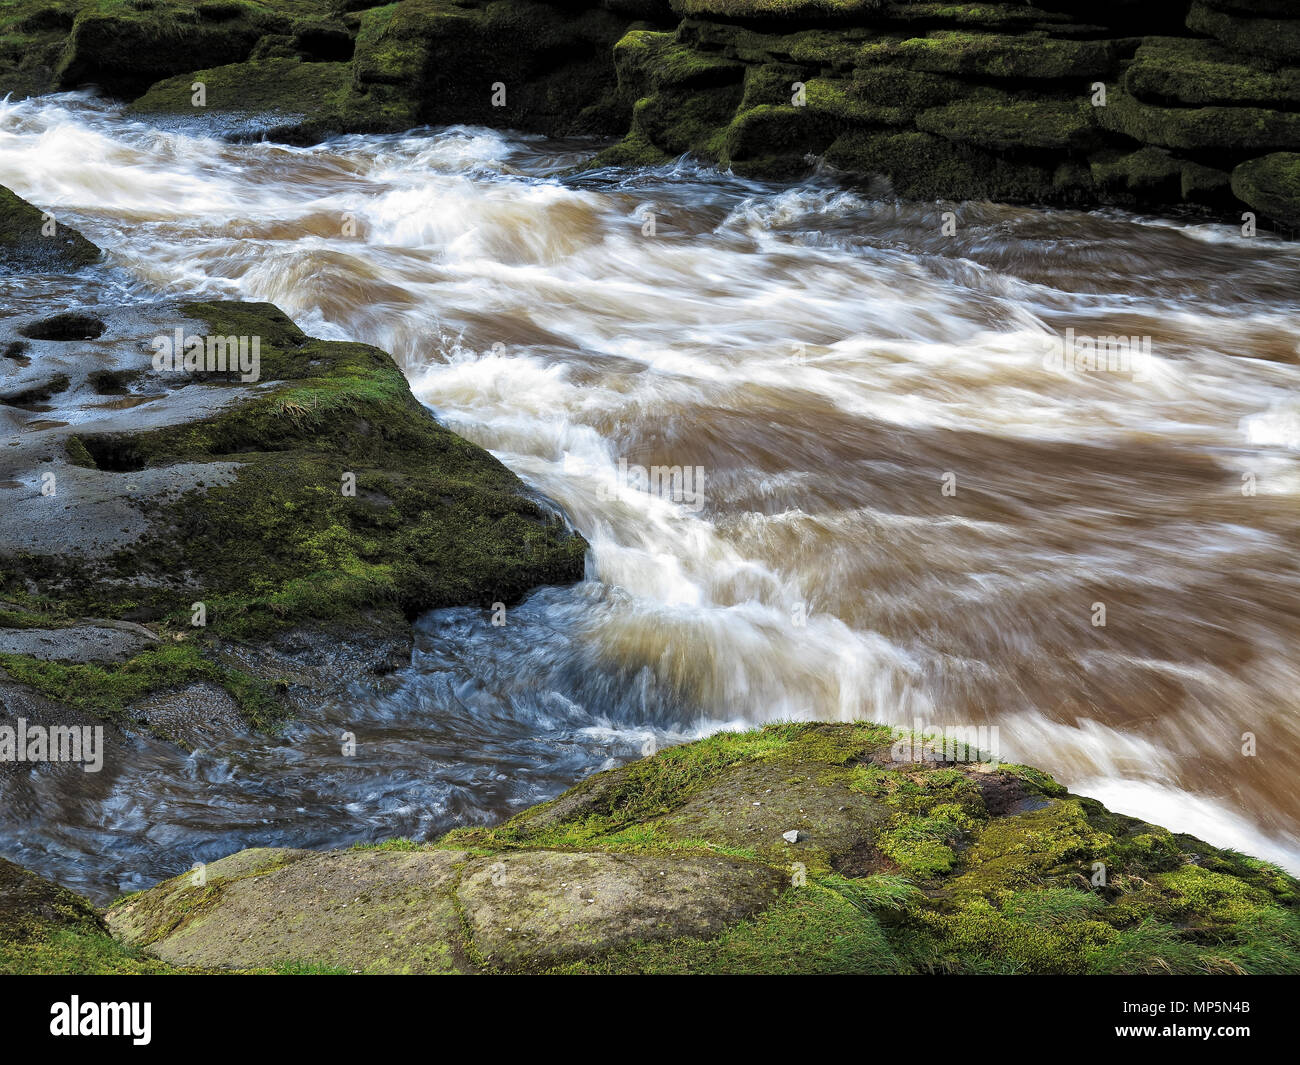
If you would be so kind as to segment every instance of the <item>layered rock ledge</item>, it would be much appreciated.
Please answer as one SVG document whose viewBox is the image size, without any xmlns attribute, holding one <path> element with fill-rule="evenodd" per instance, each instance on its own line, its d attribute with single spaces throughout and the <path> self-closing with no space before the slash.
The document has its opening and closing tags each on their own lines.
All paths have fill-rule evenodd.
<svg viewBox="0 0 1300 1065">
<path fill-rule="evenodd" d="M 494 828 L 461 828 L 428 845 L 401 840 L 343 851 L 248 849 L 120 900 L 102 915 L 74 895 L 0 860 L 0 972 L 562 973 L 1300 973 L 1300 883 L 1269 864 L 1107 810 L 1024 766 L 899 761 L 894 731 L 876 725 L 802 723 L 714 736 L 596 776 Z"/>
<path fill-rule="evenodd" d="M 162 301 L 151 304 L 88 307 L 44 316 L 0 312 L 0 500 L 6 531 L 0 551 L 0 701 L 7 716 L 39 721 L 71 711 L 194 746 L 210 723 L 264 728 L 359 679 L 377 680 L 410 659 L 411 618 L 435 607 L 516 602 L 539 584 L 572 582 L 583 577 L 586 542 L 493 456 L 446 429 L 416 400 L 391 356 L 371 346 L 310 338 L 271 303 Z M 82 263 L 92 245 L 62 229 L 24 242 Z M 0 234 L 40 222 L 41 213 L 13 198 L 18 206 L 0 217 Z"/>
<path fill-rule="evenodd" d="M 978 4 L 833 0 L 412 0 L 376 5 L 359 0 L 17 0 L 0 13 L 0 93 L 39 93 L 94 85 L 161 120 L 225 116 L 214 128 L 305 143 L 340 132 L 399 131 L 423 124 L 471 123 L 555 134 L 593 134 L 623 138 L 594 165 L 653 165 L 686 153 L 745 175 L 785 179 L 821 170 L 869 185 L 882 178 L 901 197 L 1165 208 L 1192 205 L 1238 219 L 1246 209 L 1290 231 L 1300 224 L 1300 15 L 1284 0 L 1048 0 Z"/>
</svg>

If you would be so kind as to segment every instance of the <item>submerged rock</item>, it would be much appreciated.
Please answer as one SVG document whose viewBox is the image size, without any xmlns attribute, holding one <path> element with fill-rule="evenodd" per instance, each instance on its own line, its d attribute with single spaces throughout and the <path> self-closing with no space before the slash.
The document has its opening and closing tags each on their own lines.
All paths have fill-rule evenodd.
<svg viewBox="0 0 1300 1065">
<path fill-rule="evenodd" d="M 398 841 L 333 853 L 255 848 L 198 868 L 116 903 L 105 915 L 120 954 L 164 968 L 263 972 L 850 973 L 1300 973 L 1300 883 L 1269 864 L 1110 811 L 1024 766 L 897 761 L 894 732 L 873 724 L 783 724 L 744 734 L 723 733 L 593 777 L 495 828 L 459 828 L 432 845 Z M 24 940 L 0 955 L 5 972 L 51 966 L 50 951 Z M 69 967 L 85 961 L 74 937 L 63 945 Z M 800 845 L 793 851 L 774 827 L 793 823 Z"/>
</svg>

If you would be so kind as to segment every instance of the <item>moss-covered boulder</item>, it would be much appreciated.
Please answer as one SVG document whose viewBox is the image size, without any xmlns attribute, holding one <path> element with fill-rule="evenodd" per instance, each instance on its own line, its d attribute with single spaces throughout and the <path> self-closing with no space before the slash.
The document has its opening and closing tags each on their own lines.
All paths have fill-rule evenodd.
<svg viewBox="0 0 1300 1065">
<path fill-rule="evenodd" d="M 1203 107 L 1161 107 L 1141 102 L 1122 90 L 1110 92 L 1106 107 L 1094 108 L 1099 123 L 1111 131 L 1124 134 L 1139 142 L 1160 147 L 1198 152 L 1213 151 L 1253 152 L 1270 149 L 1300 147 L 1300 114 L 1268 108 L 1207 106 Z"/>
<path fill-rule="evenodd" d="M 127 948 L 164 963 L 211 970 L 268 971 L 655 973 L 1300 973 L 1300 884 L 1269 864 L 1115 813 L 1027 767 L 987 762 L 941 762 L 887 728 L 864 724 L 783 724 L 744 734 L 720 734 L 593 777 L 495 828 L 460 828 L 432 845 L 402 841 L 338 852 L 247 850 L 116 903 L 107 913 L 108 926 Z"/>
<path fill-rule="evenodd" d="M 1292 63 L 1300 60 L 1300 20 L 1292 5 L 1285 12 L 1268 9 L 1268 13 L 1288 16 L 1283 18 L 1242 17 L 1239 13 L 1230 13 L 1203 2 L 1193 2 L 1185 22 L 1188 28 L 1198 33 L 1213 37 L 1234 51 Z"/>
<path fill-rule="evenodd" d="M 1142 42 L 1124 76 L 1124 86 L 1131 95 L 1147 103 L 1170 106 L 1190 106 L 1221 105 L 1294 110 L 1300 108 L 1300 69 L 1262 62 L 1259 58 L 1232 53 L 1213 41 L 1184 38 L 1152 37 Z"/>
<path fill-rule="evenodd" d="M 82 0 L 56 73 L 60 86 L 71 87 L 92 83 L 115 93 L 132 94 L 165 76 L 245 59 L 263 35 L 288 29 L 291 21 L 283 5 L 266 5 L 244 0 L 206 0 L 197 4 L 173 0 Z M 329 4 L 324 0 L 314 6 L 324 14 Z"/>
<path fill-rule="evenodd" d="M 381 100 L 410 100 L 420 123 L 474 123 L 562 134 L 598 132 L 613 129 L 615 78 L 610 52 L 629 27 L 629 18 L 599 7 L 558 7 L 526 0 L 403 0 L 362 14 L 353 62 L 355 86 Z"/>
<path fill-rule="evenodd" d="M 0 457 L 8 530 L 0 552 L 0 596 L 26 611 L 14 626 L 63 631 L 64 639 L 0 651 L 0 669 L 50 698 L 132 727 L 149 726 L 141 702 L 154 692 L 208 685 L 226 690 L 252 725 L 266 725 L 291 705 L 282 697 L 305 671 L 274 652 L 281 636 L 323 662 L 335 662 L 329 646 L 352 648 L 354 660 L 335 679 L 392 670 L 409 619 L 432 607 L 516 601 L 536 585 L 581 578 L 586 544 L 493 457 L 443 427 L 414 397 L 390 356 L 367 345 L 314 340 L 271 304 L 165 303 L 0 320 L 0 347 L 21 359 L 0 410 L 15 439 Z M 70 632 L 94 629 L 86 620 L 144 623 L 158 640 L 131 654 L 74 655 Z"/>
<path fill-rule="evenodd" d="M 64 50 L 68 34 L 75 20 L 77 4 L 72 0 L 13 0 L 0 6 L 0 96 L 11 94 L 18 98 L 50 92 L 56 85 L 56 70 Z"/>
<path fill-rule="evenodd" d="M 886 0 L 669 0 L 673 12 L 684 17 L 705 17 L 726 20 L 839 22 L 854 22 L 860 18 L 881 12 L 886 6 Z"/>
<path fill-rule="evenodd" d="M 906 198 L 955 200 L 984 199 L 1018 202 L 1059 202 L 1079 193 L 1079 183 L 1073 180 L 1067 185 L 1058 187 L 1055 168 L 1034 162 L 1005 159 L 973 147 L 958 145 L 929 133 L 908 131 L 897 133 L 852 132 L 841 135 L 825 150 L 824 162 L 841 171 L 862 178 L 887 177 L 895 193 Z"/>
<path fill-rule="evenodd" d="M 859 65 L 889 64 L 923 72 L 958 75 L 970 75 L 1003 80 L 1053 80 L 1091 77 L 1111 69 L 1117 61 L 1118 53 L 1114 42 L 1062 40 L 1039 34 L 1016 36 L 945 31 L 937 31 L 927 36 L 865 44 L 859 54 Z"/>
<path fill-rule="evenodd" d="M 163 973 L 171 971 L 170 967 L 112 938 L 100 913 L 86 899 L 0 857 L 0 975 L 69 975 L 89 973 Z"/>
<path fill-rule="evenodd" d="M 1096 125 L 1092 117 L 1095 110 L 1084 101 L 1020 100 L 1001 99 L 985 101 L 964 101 L 920 112 L 915 120 L 918 129 L 954 141 L 1000 151 L 1031 149 L 1065 152 L 1082 150 L 1096 140 Z"/>
<path fill-rule="evenodd" d="M 1232 171 L 1232 191 L 1242 201 L 1266 216 L 1279 221 L 1290 227 L 1300 227 L 1300 153 L 1274 153 L 1241 164 Z"/>
<path fill-rule="evenodd" d="M 218 112 L 229 129 L 241 118 L 252 133 L 290 142 L 313 143 L 343 132 L 397 132 L 416 124 L 417 111 L 409 100 L 356 90 L 351 64 L 340 62 L 301 62 L 296 58 L 283 56 L 257 59 L 192 72 L 155 83 L 129 106 L 133 115 L 201 118 Z M 196 96 L 194 85 L 202 85 L 202 97 Z"/>
<path fill-rule="evenodd" d="M 64 225 L 51 213 L 42 211 L 19 197 L 7 188 L 0 186 L 0 270 L 21 270 L 25 272 L 67 272 L 99 260 L 100 250 L 77 231 Z"/>
</svg>

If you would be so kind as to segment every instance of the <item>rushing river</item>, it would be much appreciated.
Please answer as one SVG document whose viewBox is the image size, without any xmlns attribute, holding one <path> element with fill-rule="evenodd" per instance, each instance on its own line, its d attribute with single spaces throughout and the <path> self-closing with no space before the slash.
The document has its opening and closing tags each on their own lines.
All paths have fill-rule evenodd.
<svg viewBox="0 0 1300 1065">
<path fill-rule="evenodd" d="M 818 182 L 782 189 L 691 166 L 568 175 L 595 147 L 461 127 L 402 136 L 344 138 L 309 149 L 221 142 L 199 127 L 156 129 L 84 95 L 0 104 L 0 181 L 105 247 L 111 266 L 73 288 L 64 278 L 0 278 L 0 305 L 15 314 L 176 294 L 274 301 L 312 334 L 362 340 L 391 351 L 419 396 L 445 421 L 561 504 L 592 545 L 587 583 L 539 592 L 495 629 L 481 610 L 440 611 L 421 620 L 414 660 L 393 693 L 362 692 L 273 738 L 234 736 L 188 757 L 150 738 L 104 779 L 35 773 L 5 786 L 0 853 L 104 899 L 249 845 L 329 846 L 396 835 L 433 836 L 458 823 L 492 820 L 557 793 L 586 773 L 719 728 L 792 718 L 997 726 L 1001 757 L 1036 764 L 1111 807 L 1300 868 L 1300 245 L 1219 224 L 978 204 L 957 207 L 956 233 L 944 233 L 943 204 L 902 204 Z M 1077 336 L 1149 336 L 1152 356 L 1116 372 L 1078 372 L 1046 364 L 1051 342 L 1072 328 Z M 620 464 L 702 470 L 702 498 L 665 498 L 625 486 Z M 355 758 L 340 755 L 342 729 L 362 741 Z"/>
</svg>

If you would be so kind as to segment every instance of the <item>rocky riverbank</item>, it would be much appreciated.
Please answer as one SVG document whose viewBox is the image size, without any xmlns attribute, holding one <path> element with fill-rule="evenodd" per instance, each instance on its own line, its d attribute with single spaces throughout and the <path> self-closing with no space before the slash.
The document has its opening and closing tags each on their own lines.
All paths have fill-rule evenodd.
<svg viewBox="0 0 1300 1065">
<path fill-rule="evenodd" d="M 271 304 L 163 301 L 151 305 L 101 306 L 41 317 L 0 313 L 0 415 L 9 444 L 0 455 L 5 535 L 0 551 L 0 669 L 31 722 L 73 713 L 194 746 L 212 723 L 264 728 L 361 678 L 376 683 L 410 658 L 410 619 L 437 606 L 512 604 L 538 585 L 581 579 L 586 542 L 495 458 L 441 426 L 413 397 L 401 372 L 387 353 L 365 345 L 312 339 Z M 14 268 L 82 269 L 99 254 L 83 237 L 61 227 L 43 238 L 41 212 L 0 189 L 0 256 Z"/>
<path fill-rule="evenodd" d="M 1265 863 L 1113 813 L 1025 766 L 912 762 L 920 749 L 873 725 L 786 724 L 744 734 L 720 734 L 590 778 L 561 796 L 493 828 L 461 828 L 426 846 L 403 841 L 331 852 L 265 849 L 244 851 L 120 900 L 105 912 L 31 874 L 0 860 L 0 972 L 535 973 L 1294 973 L 1300 971 L 1300 884 Z"/>
<path fill-rule="evenodd" d="M 928 199 L 983 199 L 1068 205 L 1195 206 L 1238 220 L 1245 210 L 1291 231 L 1300 223 L 1300 19 L 1283 0 L 1189 0 L 954 4 L 843 0 L 636 0 L 551 4 L 522 0 L 408 0 L 376 6 L 353 0 L 215 0 L 194 4 L 171 0 L 24 0 L 0 14 L 0 92 L 39 93 L 90 85 L 132 102 L 133 111 L 167 121 L 224 115 L 217 128 L 301 142 L 345 131 L 394 131 L 425 123 L 472 123 L 558 134 L 593 134 L 623 138 L 595 164 L 652 164 L 686 153 L 747 175 L 793 179 L 817 168 L 868 185 L 884 177 L 899 196 Z"/>
</svg>

